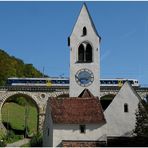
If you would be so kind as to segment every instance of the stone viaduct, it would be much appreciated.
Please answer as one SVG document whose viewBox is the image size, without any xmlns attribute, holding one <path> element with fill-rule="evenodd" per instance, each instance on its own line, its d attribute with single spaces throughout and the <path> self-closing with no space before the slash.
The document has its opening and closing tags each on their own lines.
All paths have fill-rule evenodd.
<svg viewBox="0 0 148 148">
<path fill-rule="evenodd" d="M 38 130 L 41 131 L 42 131 L 43 124 L 45 113 L 46 107 L 46 103 L 49 97 L 61 97 L 68 96 L 69 92 L 69 87 L 20 87 L 12 86 L 10 87 L 0 87 L 0 123 L 2 123 L 2 118 L 1 111 L 3 106 L 7 100 L 8 99 L 11 97 L 16 96 L 25 96 L 30 99 L 32 99 L 34 103 L 36 106 L 38 113 Z M 120 88 L 118 87 L 101 87 L 100 99 L 105 96 L 115 96 L 118 92 Z M 148 88 L 135 88 L 135 89 L 141 98 L 143 99 L 147 97 L 148 97 Z"/>
</svg>

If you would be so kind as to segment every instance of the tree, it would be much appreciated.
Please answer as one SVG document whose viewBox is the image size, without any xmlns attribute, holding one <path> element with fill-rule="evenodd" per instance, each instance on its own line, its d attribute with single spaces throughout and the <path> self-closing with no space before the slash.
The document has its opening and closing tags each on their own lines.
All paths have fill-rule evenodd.
<svg viewBox="0 0 148 148">
<path fill-rule="evenodd" d="M 141 102 L 138 104 L 138 110 L 136 112 L 136 125 L 134 130 L 134 134 L 138 137 L 148 137 L 148 115 L 147 111 L 144 106 L 145 106 L 145 104 Z"/>
<path fill-rule="evenodd" d="M 13 56 L 11 56 L 4 51 L 0 49 L 0 85 L 2 85 L 2 86 L 6 84 L 6 82 L 7 78 L 12 77 L 41 77 L 44 75 L 39 71 L 31 64 L 26 64 L 20 59 L 16 58 Z"/>
</svg>

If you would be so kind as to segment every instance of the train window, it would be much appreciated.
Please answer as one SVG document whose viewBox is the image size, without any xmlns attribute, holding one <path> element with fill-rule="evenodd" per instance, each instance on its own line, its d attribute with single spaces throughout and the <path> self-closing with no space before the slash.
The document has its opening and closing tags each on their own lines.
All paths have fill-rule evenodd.
<svg viewBox="0 0 148 148">
<path fill-rule="evenodd" d="M 128 81 L 131 83 L 129 84 L 134 84 L 133 81 Z"/>
<path fill-rule="evenodd" d="M 51 83 L 54 84 L 55 84 L 55 80 L 51 80 Z"/>
<path fill-rule="evenodd" d="M 17 80 L 17 83 L 26 83 L 26 80 Z"/>
<path fill-rule="evenodd" d="M 67 80 L 66 79 L 65 84 L 69 84 L 69 80 Z"/>
<path fill-rule="evenodd" d="M 117 81 L 116 82 L 114 79 L 113 84 L 118 84 Z"/>
<path fill-rule="evenodd" d="M 28 83 L 34 83 L 34 81 L 32 80 L 28 81 L 26 82 Z"/>
</svg>

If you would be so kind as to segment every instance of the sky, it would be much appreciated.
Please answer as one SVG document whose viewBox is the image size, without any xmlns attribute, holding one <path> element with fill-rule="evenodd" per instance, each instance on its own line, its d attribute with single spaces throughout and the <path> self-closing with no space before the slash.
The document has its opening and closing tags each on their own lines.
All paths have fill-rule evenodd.
<svg viewBox="0 0 148 148">
<path fill-rule="evenodd" d="M 12 56 L 22 59 L 27 64 L 32 64 L 39 70 L 44 73 L 49 76 L 61 76 L 69 77 L 70 61 L 70 50 L 67 44 L 67 38 L 71 33 L 80 11 L 83 4 L 83 2 L 71 1 L 63 2 L 50 2 L 52 1 L 38 2 L 26 2 L 4 2 L 0 1 L 0 49 L 2 49 Z M 86 3 L 91 16 L 97 30 L 101 38 L 101 78 L 129 78 L 138 79 L 140 84 L 144 86 L 148 84 L 148 12 L 148 1 L 141 2 L 117 1 L 113 2 L 101 1 L 87 2 Z"/>
</svg>

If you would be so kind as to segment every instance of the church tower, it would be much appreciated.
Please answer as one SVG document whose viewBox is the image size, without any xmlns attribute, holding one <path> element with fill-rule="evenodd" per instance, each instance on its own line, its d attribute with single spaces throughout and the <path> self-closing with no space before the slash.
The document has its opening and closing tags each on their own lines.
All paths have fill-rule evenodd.
<svg viewBox="0 0 148 148">
<path fill-rule="evenodd" d="M 71 35 L 68 39 L 68 44 L 70 47 L 70 97 L 78 97 L 81 92 L 86 88 L 87 89 L 95 96 L 100 96 L 100 37 L 97 32 L 94 25 L 88 10 L 86 4 L 83 4 L 83 5 L 77 20 Z"/>
</svg>

